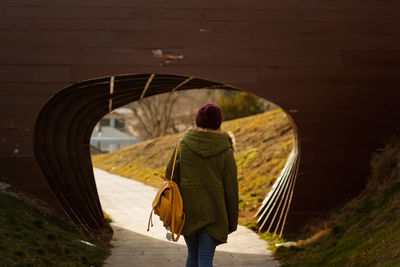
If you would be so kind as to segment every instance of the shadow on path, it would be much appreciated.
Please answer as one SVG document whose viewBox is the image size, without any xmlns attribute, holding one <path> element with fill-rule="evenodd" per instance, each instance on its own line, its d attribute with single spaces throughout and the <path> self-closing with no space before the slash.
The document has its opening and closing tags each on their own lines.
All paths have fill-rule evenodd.
<svg viewBox="0 0 400 267">
<path fill-rule="evenodd" d="M 105 266 L 117 266 L 154 267 L 185 266 L 187 253 L 187 249 L 185 245 L 173 243 L 168 241 L 164 241 L 146 236 L 112 224 L 114 232 L 112 243 L 113 247 L 112 254 L 105 262 Z M 277 262 L 271 260 L 271 256 L 264 254 L 253 254 L 229 252 L 220 251 L 216 251 L 214 262 L 214 266 L 247 266 L 254 267 L 279 266 Z"/>
</svg>

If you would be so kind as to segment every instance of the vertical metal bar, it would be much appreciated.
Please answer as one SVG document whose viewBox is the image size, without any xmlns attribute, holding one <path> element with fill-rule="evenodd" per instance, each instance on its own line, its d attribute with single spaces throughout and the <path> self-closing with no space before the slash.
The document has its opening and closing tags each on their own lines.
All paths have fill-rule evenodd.
<svg viewBox="0 0 400 267">
<path fill-rule="evenodd" d="M 146 83 L 146 84 L 140 98 L 141 101 L 143 99 L 146 92 L 149 86 L 155 75 L 156 74 L 151 74 L 151 75 Z"/>
<path fill-rule="evenodd" d="M 170 91 L 173 92 L 174 92 L 181 87 L 193 79 L 195 77 L 190 77 L 188 78 L 182 82 L 174 88 Z"/>
<path fill-rule="evenodd" d="M 110 79 L 110 92 L 109 107 L 109 112 L 113 111 L 112 110 L 112 99 L 114 92 L 114 77 L 113 75 Z"/>
</svg>

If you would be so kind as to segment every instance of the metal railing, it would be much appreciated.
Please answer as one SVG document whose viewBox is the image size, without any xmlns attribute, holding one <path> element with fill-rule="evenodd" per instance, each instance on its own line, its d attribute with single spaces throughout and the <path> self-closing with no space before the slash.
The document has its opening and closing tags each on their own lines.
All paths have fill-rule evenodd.
<svg viewBox="0 0 400 267">
<path fill-rule="evenodd" d="M 281 238 L 285 225 L 287 216 L 292 199 L 300 160 L 300 150 L 298 142 L 296 126 L 294 128 L 295 135 L 294 146 L 283 169 L 266 197 L 263 201 L 256 215 L 259 228 L 259 233 L 266 230 L 276 236 L 278 232 Z"/>
</svg>

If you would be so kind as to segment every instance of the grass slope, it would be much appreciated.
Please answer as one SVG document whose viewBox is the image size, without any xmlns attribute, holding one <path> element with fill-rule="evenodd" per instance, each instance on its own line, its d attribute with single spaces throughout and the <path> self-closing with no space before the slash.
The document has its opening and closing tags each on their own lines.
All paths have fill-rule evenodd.
<svg viewBox="0 0 400 267">
<path fill-rule="evenodd" d="M 0 192 L 0 266 L 101 266 L 108 253 L 107 242 L 97 240 L 94 247 L 80 241 L 80 240 L 94 242 L 79 233 L 73 228 L 49 215 L 32 207 L 25 202 L 6 193 Z"/>
<path fill-rule="evenodd" d="M 276 254 L 280 260 L 284 262 L 284 266 L 400 266 L 400 138 L 396 138 L 381 151 L 374 154 L 371 163 L 371 175 L 365 190 L 357 197 L 348 203 L 326 221 L 320 224 L 313 232 L 308 240 L 300 241 L 296 247 L 282 248 L 277 249 Z"/>
<path fill-rule="evenodd" d="M 235 155 L 238 167 L 239 192 L 240 196 L 240 217 L 239 222 L 243 224 L 254 220 L 254 214 L 282 169 L 293 146 L 293 133 L 289 122 L 284 112 L 279 109 L 265 113 L 225 122 L 221 125 L 225 129 L 231 131 L 235 136 L 237 144 Z M 153 186 L 157 186 L 163 181 L 158 177 L 165 172 L 165 168 L 171 156 L 173 148 L 183 133 L 145 141 L 136 145 L 110 153 L 93 156 L 92 160 L 94 166 L 119 175 L 140 181 Z"/>
</svg>

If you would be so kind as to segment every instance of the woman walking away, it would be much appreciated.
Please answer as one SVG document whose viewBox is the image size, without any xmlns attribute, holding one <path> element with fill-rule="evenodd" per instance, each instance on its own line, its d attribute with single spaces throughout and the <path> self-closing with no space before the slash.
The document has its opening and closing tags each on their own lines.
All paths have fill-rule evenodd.
<svg viewBox="0 0 400 267">
<path fill-rule="evenodd" d="M 182 232 L 188 249 L 186 267 L 207 267 L 212 266 L 216 246 L 227 242 L 227 235 L 237 230 L 238 214 L 238 192 L 237 169 L 233 151 L 234 147 L 234 140 L 233 135 L 221 129 L 222 112 L 219 106 L 215 104 L 204 104 L 198 111 L 196 118 L 196 127 L 190 128 L 185 132 L 180 144 L 173 179 L 179 186 L 183 200 L 183 208 L 186 215 L 186 221 Z M 173 163 L 173 155 L 167 167 L 166 174 L 170 175 Z"/>
</svg>

